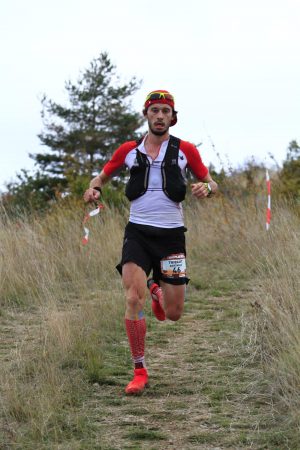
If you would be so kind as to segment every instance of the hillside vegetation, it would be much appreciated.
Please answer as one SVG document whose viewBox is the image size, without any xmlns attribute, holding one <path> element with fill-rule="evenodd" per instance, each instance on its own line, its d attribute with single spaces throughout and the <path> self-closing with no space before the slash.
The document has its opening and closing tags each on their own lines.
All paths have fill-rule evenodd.
<svg viewBox="0 0 300 450">
<path fill-rule="evenodd" d="M 299 448 L 300 402 L 300 305 L 299 301 L 300 221 L 295 207 L 285 201 L 273 205 L 273 215 L 270 231 L 265 230 L 266 199 L 254 195 L 232 199 L 221 196 L 203 201 L 188 200 L 186 207 L 189 283 L 187 291 L 186 313 L 179 323 L 158 324 L 152 316 L 148 302 L 146 314 L 148 326 L 147 362 L 154 383 L 142 397 L 127 400 L 122 391 L 132 372 L 123 323 L 124 303 L 121 281 L 114 267 L 119 259 L 124 227 L 128 214 L 126 207 L 115 208 L 107 206 L 100 215 L 90 220 L 90 242 L 86 247 L 81 246 L 83 207 L 76 204 L 60 204 L 38 219 L 23 216 L 17 220 L 1 215 L 0 327 L 1 399 L 0 447 L 4 449 L 154 449 L 271 448 L 278 449 Z"/>
</svg>

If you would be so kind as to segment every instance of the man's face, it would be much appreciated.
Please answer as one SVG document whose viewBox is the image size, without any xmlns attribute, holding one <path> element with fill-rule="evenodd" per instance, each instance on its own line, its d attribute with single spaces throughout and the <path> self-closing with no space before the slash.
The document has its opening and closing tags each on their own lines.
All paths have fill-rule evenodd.
<svg viewBox="0 0 300 450">
<path fill-rule="evenodd" d="M 154 135 L 160 136 L 164 135 L 168 130 L 172 121 L 173 113 L 171 106 L 161 103 L 154 104 L 149 106 L 146 116 L 147 116 L 149 128 Z"/>
</svg>

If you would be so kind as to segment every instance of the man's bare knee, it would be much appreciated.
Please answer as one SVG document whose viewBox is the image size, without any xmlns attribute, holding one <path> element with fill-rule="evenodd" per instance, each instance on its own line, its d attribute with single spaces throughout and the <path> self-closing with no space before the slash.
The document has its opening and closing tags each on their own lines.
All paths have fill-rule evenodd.
<svg viewBox="0 0 300 450">
<path fill-rule="evenodd" d="M 126 305 L 131 309 L 137 310 L 143 307 L 143 298 L 142 298 L 138 295 L 131 294 L 126 296 Z"/>
<path fill-rule="evenodd" d="M 166 311 L 166 317 L 173 322 L 177 322 L 177 320 L 179 320 L 183 312 L 183 307 L 182 307 L 178 305 L 178 306 L 174 308 L 175 307 L 167 308 Z"/>
<path fill-rule="evenodd" d="M 127 318 L 135 316 L 142 311 L 144 304 L 145 300 L 146 288 L 146 276 L 144 272 L 140 267 L 133 263 L 126 263 L 123 267 L 122 273 L 123 283 L 126 293 L 126 314 Z"/>
<path fill-rule="evenodd" d="M 166 316 L 169 320 L 173 321 L 177 321 L 181 318 L 182 312 L 176 311 L 178 312 L 170 312 L 166 311 Z"/>
</svg>

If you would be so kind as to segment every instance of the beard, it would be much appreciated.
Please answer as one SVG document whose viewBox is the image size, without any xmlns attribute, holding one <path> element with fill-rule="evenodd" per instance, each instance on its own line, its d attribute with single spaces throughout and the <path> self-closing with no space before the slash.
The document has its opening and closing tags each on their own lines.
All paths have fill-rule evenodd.
<svg viewBox="0 0 300 450">
<path fill-rule="evenodd" d="M 165 127 L 165 128 L 161 130 L 157 130 L 152 127 L 150 123 L 148 123 L 149 127 L 149 128 L 154 135 L 158 136 L 162 136 L 168 132 L 169 128 L 170 127 Z"/>
</svg>

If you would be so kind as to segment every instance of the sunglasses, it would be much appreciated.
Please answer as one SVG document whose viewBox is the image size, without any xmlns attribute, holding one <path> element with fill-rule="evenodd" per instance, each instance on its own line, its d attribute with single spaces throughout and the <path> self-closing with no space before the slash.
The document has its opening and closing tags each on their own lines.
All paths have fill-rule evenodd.
<svg viewBox="0 0 300 450">
<path fill-rule="evenodd" d="M 171 94 L 167 93 L 157 92 L 152 92 L 147 96 L 146 101 L 165 99 L 170 101 L 174 102 L 174 98 Z"/>
</svg>

